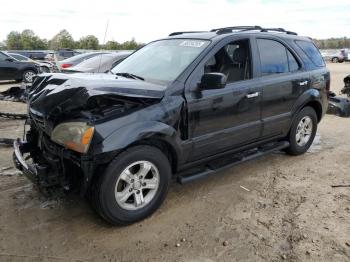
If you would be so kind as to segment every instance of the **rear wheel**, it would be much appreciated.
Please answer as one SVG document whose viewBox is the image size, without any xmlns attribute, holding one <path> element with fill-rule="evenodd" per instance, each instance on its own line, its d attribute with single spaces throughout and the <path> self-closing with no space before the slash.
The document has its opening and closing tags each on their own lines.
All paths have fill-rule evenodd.
<svg viewBox="0 0 350 262">
<path fill-rule="evenodd" d="M 139 221 L 149 216 L 161 205 L 165 198 L 167 193 L 171 176 L 171 170 L 169 160 L 159 149 L 149 146 L 137 146 L 128 149 L 115 158 L 109 165 L 104 173 L 96 181 L 93 186 L 92 193 L 92 203 L 98 213 L 111 224 L 120 225 L 124 225 Z"/>
<path fill-rule="evenodd" d="M 333 58 L 332 59 L 333 64 L 334 63 L 338 63 L 339 62 L 339 58 L 335 57 Z"/>
<path fill-rule="evenodd" d="M 317 129 L 317 116 L 315 110 L 311 107 L 305 107 L 298 113 L 294 121 L 290 130 L 289 136 L 288 138 L 290 145 L 286 150 L 287 153 L 293 155 L 299 155 L 305 153 L 310 147 L 313 142 Z"/>
</svg>

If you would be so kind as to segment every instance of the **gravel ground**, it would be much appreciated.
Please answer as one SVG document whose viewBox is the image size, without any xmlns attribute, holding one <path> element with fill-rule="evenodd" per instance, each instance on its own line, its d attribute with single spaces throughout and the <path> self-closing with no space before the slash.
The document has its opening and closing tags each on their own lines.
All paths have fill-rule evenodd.
<svg viewBox="0 0 350 262">
<path fill-rule="evenodd" d="M 111 227 L 99 218 L 85 201 L 77 196 L 71 196 L 49 199 L 40 196 L 30 183 L 13 169 L 11 158 L 12 150 L 8 148 L 0 148 L 0 261 L 187 261 L 192 262 L 233 261 L 350 261 L 350 187 L 331 188 L 332 185 L 343 185 L 350 184 L 350 120 L 328 115 L 320 123 L 317 138 L 309 152 L 302 156 L 292 157 L 279 152 L 233 168 L 202 180 L 183 186 L 174 183 L 165 202 L 153 216 L 139 223 L 126 227 Z M 342 80 L 350 71 L 350 64 L 328 64 L 332 74 L 332 90 L 338 93 L 343 84 Z M 17 137 L 22 135 L 22 121 L 14 120 L 5 120 L 0 118 L 0 137 Z M 0 111 L 15 112 L 25 112 L 25 105 L 11 102 L 0 102 Z M 10 85 L 3 83 L 0 87 L 1 91 Z"/>
</svg>

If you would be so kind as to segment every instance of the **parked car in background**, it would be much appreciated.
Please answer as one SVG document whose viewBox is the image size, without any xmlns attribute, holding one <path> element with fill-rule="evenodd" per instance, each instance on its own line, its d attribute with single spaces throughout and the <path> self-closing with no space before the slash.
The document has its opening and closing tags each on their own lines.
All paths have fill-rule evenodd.
<svg viewBox="0 0 350 262">
<path fill-rule="evenodd" d="M 58 62 L 59 61 L 78 55 L 81 54 L 81 53 L 71 49 L 60 49 L 55 52 Z"/>
<path fill-rule="evenodd" d="M 22 61 L 19 61 L 3 52 L 0 51 L 0 80 L 10 80 L 23 81 L 29 83 L 33 82 L 33 77 L 39 73 L 40 71 L 40 66 L 35 63 Z"/>
<path fill-rule="evenodd" d="M 38 64 L 36 65 L 40 66 L 40 71 L 44 73 L 48 73 L 53 71 L 53 64 L 49 62 L 43 61 L 39 62 L 31 59 L 23 55 L 15 53 L 6 53 L 18 61 L 21 61 L 33 63 Z"/>
<path fill-rule="evenodd" d="M 69 73 L 74 73 L 78 72 L 87 73 L 104 73 L 109 71 L 110 70 L 121 61 L 131 54 L 133 52 L 129 51 L 121 51 L 123 52 L 110 53 L 102 54 L 95 56 L 80 63 L 75 66 L 63 69 L 62 72 Z"/>
<path fill-rule="evenodd" d="M 63 70 L 70 67 L 74 66 L 86 60 L 98 55 L 109 53 L 104 51 L 105 52 L 91 52 L 80 54 L 74 56 L 63 60 L 58 62 L 60 69 Z"/>
<path fill-rule="evenodd" d="M 338 63 L 349 62 L 350 60 L 350 53 L 348 49 L 343 49 L 341 50 L 336 52 L 332 54 L 327 54 L 329 55 L 323 57 L 325 58 L 323 59 L 328 60 L 334 63 Z"/>
<path fill-rule="evenodd" d="M 9 53 L 14 53 L 22 55 L 29 58 L 33 60 L 45 60 L 47 53 L 46 51 L 30 51 L 14 50 L 10 50 Z"/>
</svg>

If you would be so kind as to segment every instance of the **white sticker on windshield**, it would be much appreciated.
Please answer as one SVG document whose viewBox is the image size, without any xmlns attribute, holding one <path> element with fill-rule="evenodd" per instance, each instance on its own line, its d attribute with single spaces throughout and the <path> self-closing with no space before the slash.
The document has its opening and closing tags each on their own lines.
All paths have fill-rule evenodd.
<svg viewBox="0 0 350 262">
<path fill-rule="evenodd" d="M 181 41 L 180 46 L 191 47 L 199 48 L 203 46 L 205 43 L 204 41 L 192 40 L 186 40 L 182 42 Z"/>
</svg>

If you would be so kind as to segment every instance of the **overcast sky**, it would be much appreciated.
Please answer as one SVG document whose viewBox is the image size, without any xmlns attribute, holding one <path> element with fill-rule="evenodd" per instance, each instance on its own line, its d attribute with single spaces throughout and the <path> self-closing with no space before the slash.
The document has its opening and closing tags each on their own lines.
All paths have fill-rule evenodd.
<svg viewBox="0 0 350 262">
<path fill-rule="evenodd" d="M 259 25 L 267 27 L 280 27 L 297 32 L 301 35 L 305 35 L 316 38 L 341 37 L 345 36 L 350 37 L 350 0 L 210 0 L 100 0 L 96 1 L 80 0 L 38 0 L 34 1 L 24 0 L 16 0 L 12 1 L 1 1 L 0 32 L 0 40 L 4 40 L 9 32 L 13 30 L 20 31 L 27 29 L 31 29 L 42 38 L 50 39 L 62 29 L 67 29 L 76 41 L 83 36 L 90 34 L 97 36 L 102 44 L 107 21 L 109 20 L 109 25 L 106 40 L 126 41 L 134 37 L 137 41 L 146 43 L 152 40 L 164 37 L 173 31 L 190 30 L 206 30 L 219 27 L 238 25 Z"/>
</svg>

